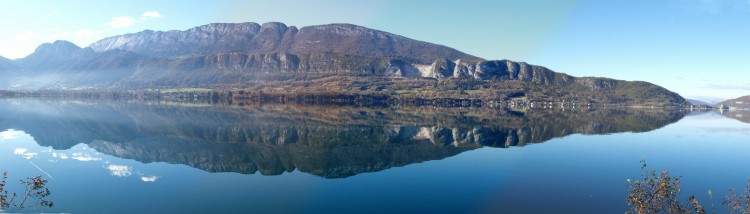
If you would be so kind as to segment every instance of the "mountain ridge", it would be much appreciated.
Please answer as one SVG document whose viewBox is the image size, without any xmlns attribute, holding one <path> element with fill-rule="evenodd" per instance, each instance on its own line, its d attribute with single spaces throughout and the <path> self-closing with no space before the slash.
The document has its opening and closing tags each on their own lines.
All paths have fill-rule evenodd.
<svg viewBox="0 0 750 214">
<path fill-rule="evenodd" d="M 2 56 L 0 56 L 0 71 L 12 70 L 18 67 L 17 66 L 12 60 L 11 60 Z"/>
<path fill-rule="evenodd" d="M 720 102 L 714 105 L 716 108 L 731 109 L 750 109 L 750 95 L 740 97 L 736 98 L 727 100 L 722 102 Z"/>
<path fill-rule="evenodd" d="M 526 101 L 623 104 L 632 105 L 660 105 L 683 106 L 688 104 L 681 96 L 662 87 L 647 82 L 627 81 L 593 77 L 576 77 L 553 71 L 545 67 L 507 60 L 484 60 L 445 46 L 414 40 L 402 36 L 351 24 L 335 24 L 308 26 L 299 29 L 276 22 L 260 24 L 248 22 L 244 23 L 213 23 L 181 31 L 145 31 L 106 38 L 84 49 L 64 40 L 42 44 L 30 55 L 16 61 L 20 68 L 16 79 L 0 81 L 6 87 L 42 89 L 97 88 L 114 90 L 164 88 L 199 88 L 220 89 L 225 88 L 293 95 L 300 94 L 328 94 L 326 99 L 341 99 L 329 94 L 384 97 L 421 102 L 425 100 L 464 99 L 487 101 L 520 99 Z"/>
<path fill-rule="evenodd" d="M 131 51 L 142 55 L 163 58 L 175 58 L 224 53 L 240 52 L 258 54 L 276 53 L 280 52 L 297 54 L 326 53 L 349 55 L 383 57 L 392 57 L 421 63 L 425 63 L 438 58 L 446 57 L 452 59 L 478 60 L 482 59 L 445 46 L 414 40 L 398 35 L 351 24 L 334 24 L 307 26 L 299 29 L 277 22 L 269 22 L 261 25 L 253 22 L 243 23 L 214 23 L 200 26 L 182 31 L 145 31 L 106 38 L 93 43 L 89 47 L 98 52 L 116 49 Z M 421 53 L 413 52 L 420 49 Z M 178 44 L 179 48 L 172 44 Z"/>
</svg>

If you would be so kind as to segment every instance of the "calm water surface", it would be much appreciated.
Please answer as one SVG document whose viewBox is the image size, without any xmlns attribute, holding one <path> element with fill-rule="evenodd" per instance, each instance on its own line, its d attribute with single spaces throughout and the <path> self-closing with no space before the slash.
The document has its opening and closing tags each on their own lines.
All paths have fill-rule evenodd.
<svg viewBox="0 0 750 214">
<path fill-rule="evenodd" d="M 724 196 L 730 187 L 743 187 L 750 174 L 750 124 L 741 122 L 743 112 L 695 112 L 654 109 L 638 110 L 606 109 L 537 109 L 526 111 L 506 111 L 497 109 L 371 108 L 272 105 L 245 107 L 124 103 L 14 99 L 0 100 L 0 170 L 9 171 L 11 182 L 24 177 L 41 175 L 48 179 L 56 207 L 35 211 L 85 213 L 155 213 L 159 212 L 218 213 L 590 213 L 621 213 L 626 211 L 626 179 L 640 176 L 640 159 L 646 158 L 653 169 L 669 169 L 673 174 L 682 176 L 684 196 L 694 194 L 708 205 L 707 189 L 712 189 L 715 195 Z M 713 202 L 720 207 L 720 196 Z"/>
</svg>

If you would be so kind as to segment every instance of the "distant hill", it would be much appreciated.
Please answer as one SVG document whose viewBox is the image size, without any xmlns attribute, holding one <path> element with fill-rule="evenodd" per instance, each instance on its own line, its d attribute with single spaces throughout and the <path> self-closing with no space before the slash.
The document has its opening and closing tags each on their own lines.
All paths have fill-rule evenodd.
<svg viewBox="0 0 750 214">
<path fill-rule="evenodd" d="M 0 56 L 0 71 L 5 71 L 15 69 L 18 67 L 12 60 Z"/>
<path fill-rule="evenodd" d="M 131 76 L 137 69 L 139 63 L 146 58 L 132 52 L 116 50 L 101 52 L 95 52 L 90 48 L 82 48 L 68 41 L 54 41 L 56 42 L 42 44 L 30 55 L 17 61 L 17 65 L 21 67 L 23 71 L 18 73 L 19 78 L 14 81 L 14 85 L 20 85 L 27 88 L 43 88 L 50 89 L 84 87 L 110 87 L 118 82 Z"/>
<path fill-rule="evenodd" d="M 706 102 L 698 100 L 690 99 L 686 99 L 690 104 L 695 105 L 705 105 L 710 106 L 710 104 Z"/>
<path fill-rule="evenodd" d="M 41 72 L 48 71 L 84 71 L 89 70 L 93 71 L 100 70 L 106 70 L 127 68 L 134 70 L 139 60 L 144 58 L 139 55 L 131 52 L 119 50 L 114 50 L 102 52 L 95 52 L 90 48 L 81 48 L 70 42 L 66 41 L 56 41 L 53 43 L 46 43 L 41 45 L 30 55 L 19 60 L 18 63 L 29 71 Z"/>
<path fill-rule="evenodd" d="M 111 90 L 162 88 L 208 88 L 215 89 L 230 88 L 286 95 L 312 94 L 385 97 L 389 99 L 436 102 L 448 99 L 499 100 L 517 100 L 530 103 L 539 102 L 595 103 L 633 105 L 665 105 L 678 106 L 687 105 L 686 100 L 679 95 L 664 88 L 647 82 L 625 81 L 594 77 L 576 77 L 553 71 L 545 67 L 507 60 L 485 60 L 445 46 L 424 42 L 385 32 L 349 24 L 330 24 L 298 28 L 280 23 L 273 22 L 264 24 L 250 23 L 227 24 L 223 23 L 208 24 L 183 31 L 145 31 L 102 39 L 84 49 L 64 40 L 42 44 L 30 56 L 11 62 L 20 67 L 15 74 L 18 78 L 0 83 L 0 87 L 36 89 L 102 88 Z"/>
<path fill-rule="evenodd" d="M 0 76 L 2 76 L 2 78 L 0 78 L 0 87 L 7 87 L 13 85 L 16 80 L 17 80 L 17 76 L 19 75 L 18 71 L 20 67 L 17 63 L 12 60 L 0 56 Z"/>
<path fill-rule="evenodd" d="M 718 108 L 719 108 L 723 106 L 725 109 L 750 109 L 750 95 L 746 96 L 745 96 L 737 98 L 724 101 L 719 103 L 714 106 Z"/>
</svg>

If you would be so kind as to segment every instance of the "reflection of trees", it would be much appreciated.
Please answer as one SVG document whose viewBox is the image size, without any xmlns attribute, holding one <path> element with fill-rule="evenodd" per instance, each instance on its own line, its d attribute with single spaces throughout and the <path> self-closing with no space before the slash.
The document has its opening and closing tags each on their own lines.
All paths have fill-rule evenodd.
<svg viewBox="0 0 750 214">
<path fill-rule="evenodd" d="M 85 143 L 103 153 L 144 162 L 163 162 L 184 164 L 211 172 L 259 173 L 266 175 L 276 175 L 296 169 L 327 178 L 343 177 L 431 160 L 441 159 L 484 146 L 498 147 L 523 146 L 577 133 L 586 134 L 603 134 L 621 132 L 642 132 L 656 129 L 678 120 L 685 115 L 681 112 L 661 110 L 642 111 L 615 109 L 584 111 L 536 110 L 517 112 L 494 109 L 436 109 L 432 107 L 393 108 L 383 109 L 321 106 L 260 106 L 240 108 L 230 107 L 186 107 L 162 105 L 124 104 L 92 104 L 63 102 L 13 101 L 22 103 L 23 109 L 7 105 L 0 106 L 0 128 L 15 128 L 31 134 L 40 145 L 66 149 L 78 143 Z"/>
</svg>

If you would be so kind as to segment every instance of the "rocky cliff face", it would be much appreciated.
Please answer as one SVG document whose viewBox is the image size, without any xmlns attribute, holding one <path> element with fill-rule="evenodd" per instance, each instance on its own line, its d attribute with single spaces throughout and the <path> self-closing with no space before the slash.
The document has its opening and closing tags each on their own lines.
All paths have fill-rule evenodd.
<svg viewBox="0 0 750 214">
<path fill-rule="evenodd" d="M 114 65 L 130 69 L 122 69 L 121 79 L 114 81 L 118 87 L 140 88 L 147 87 L 215 87 L 219 86 L 243 88 L 264 85 L 271 87 L 292 87 L 297 89 L 288 91 L 305 91 L 310 93 L 339 91 L 343 93 L 351 93 L 361 89 L 378 88 L 377 92 L 388 94 L 397 90 L 431 90 L 435 91 L 494 89 L 501 89 L 503 94 L 519 94 L 514 96 L 522 96 L 533 95 L 534 99 L 549 100 L 576 100 L 582 102 L 663 105 L 683 105 L 687 102 L 676 93 L 650 83 L 621 81 L 612 79 L 591 77 L 579 78 L 562 73 L 558 73 L 544 67 L 506 60 L 477 61 L 440 59 L 427 63 L 412 63 L 400 59 L 324 53 L 296 54 L 289 53 L 219 53 L 202 56 L 169 59 L 164 58 L 128 57 L 114 58 L 103 65 Z M 448 80 L 456 84 L 443 86 L 426 82 Z M 322 86 L 336 81 L 336 88 Z M 133 54 L 126 51 L 107 51 L 111 53 Z M 512 86 L 521 82 L 525 86 Z M 398 85 L 411 85 L 409 89 Z M 93 76 L 101 72 L 90 72 Z M 85 65 L 101 65 L 94 63 L 89 63 Z M 122 59 L 134 59 L 129 62 Z M 420 82 L 413 84 L 409 81 Z"/>
<path fill-rule="evenodd" d="M 183 31 L 146 31 L 107 38 L 90 45 L 93 50 L 100 52 L 117 49 L 131 51 L 142 55 L 161 58 L 171 58 L 199 56 L 221 53 L 234 53 L 264 54 L 281 52 L 296 54 L 330 53 L 342 55 L 349 55 L 373 57 L 389 57 L 424 63 L 439 58 L 474 60 L 481 59 L 447 47 L 415 40 L 398 35 L 349 24 L 334 24 L 304 27 L 300 29 L 280 23 L 273 22 L 260 25 L 256 23 L 241 23 L 237 24 L 219 23 L 206 25 Z"/>
<path fill-rule="evenodd" d="M 554 72 L 542 66 L 530 65 L 524 62 L 516 62 L 508 60 L 499 60 L 477 61 L 479 62 L 458 60 L 452 61 L 447 59 L 435 60 L 432 64 L 423 65 L 398 62 L 389 64 L 387 70 L 391 70 L 394 76 L 411 77 L 417 75 L 421 77 L 436 78 L 469 78 L 479 80 L 518 80 L 546 85 L 568 83 L 574 79 L 573 77 L 565 74 Z"/>
<path fill-rule="evenodd" d="M 242 74 L 263 73 L 345 73 L 367 74 L 383 77 L 410 78 L 432 78 L 436 79 L 451 78 L 483 80 L 517 80 L 545 85 L 565 84 L 573 82 L 574 77 L 564 74 L 554 72 L 544 67 L 506 60 L 474 61 L 440 59 L 428 64 L 409 63 L 402 60 L 386 58 L 356 56 L 327 53 L 299 54 L 281 53 L 259 54 L 235 53 L 223 53 L 197 57 L 191 57 L 168 60 L 159 59 L 143 62 L 138 69 L 155 71 L 142 73 L 156 74 L 156 70 L 164 70 L 158 75 L 163 75 L 171 71 L 176 74 L 187 71 L 201 72 L 208 75 L 214 72 Z M 597 84 L 603 84 L 600 80 Z"/>
</svg>

